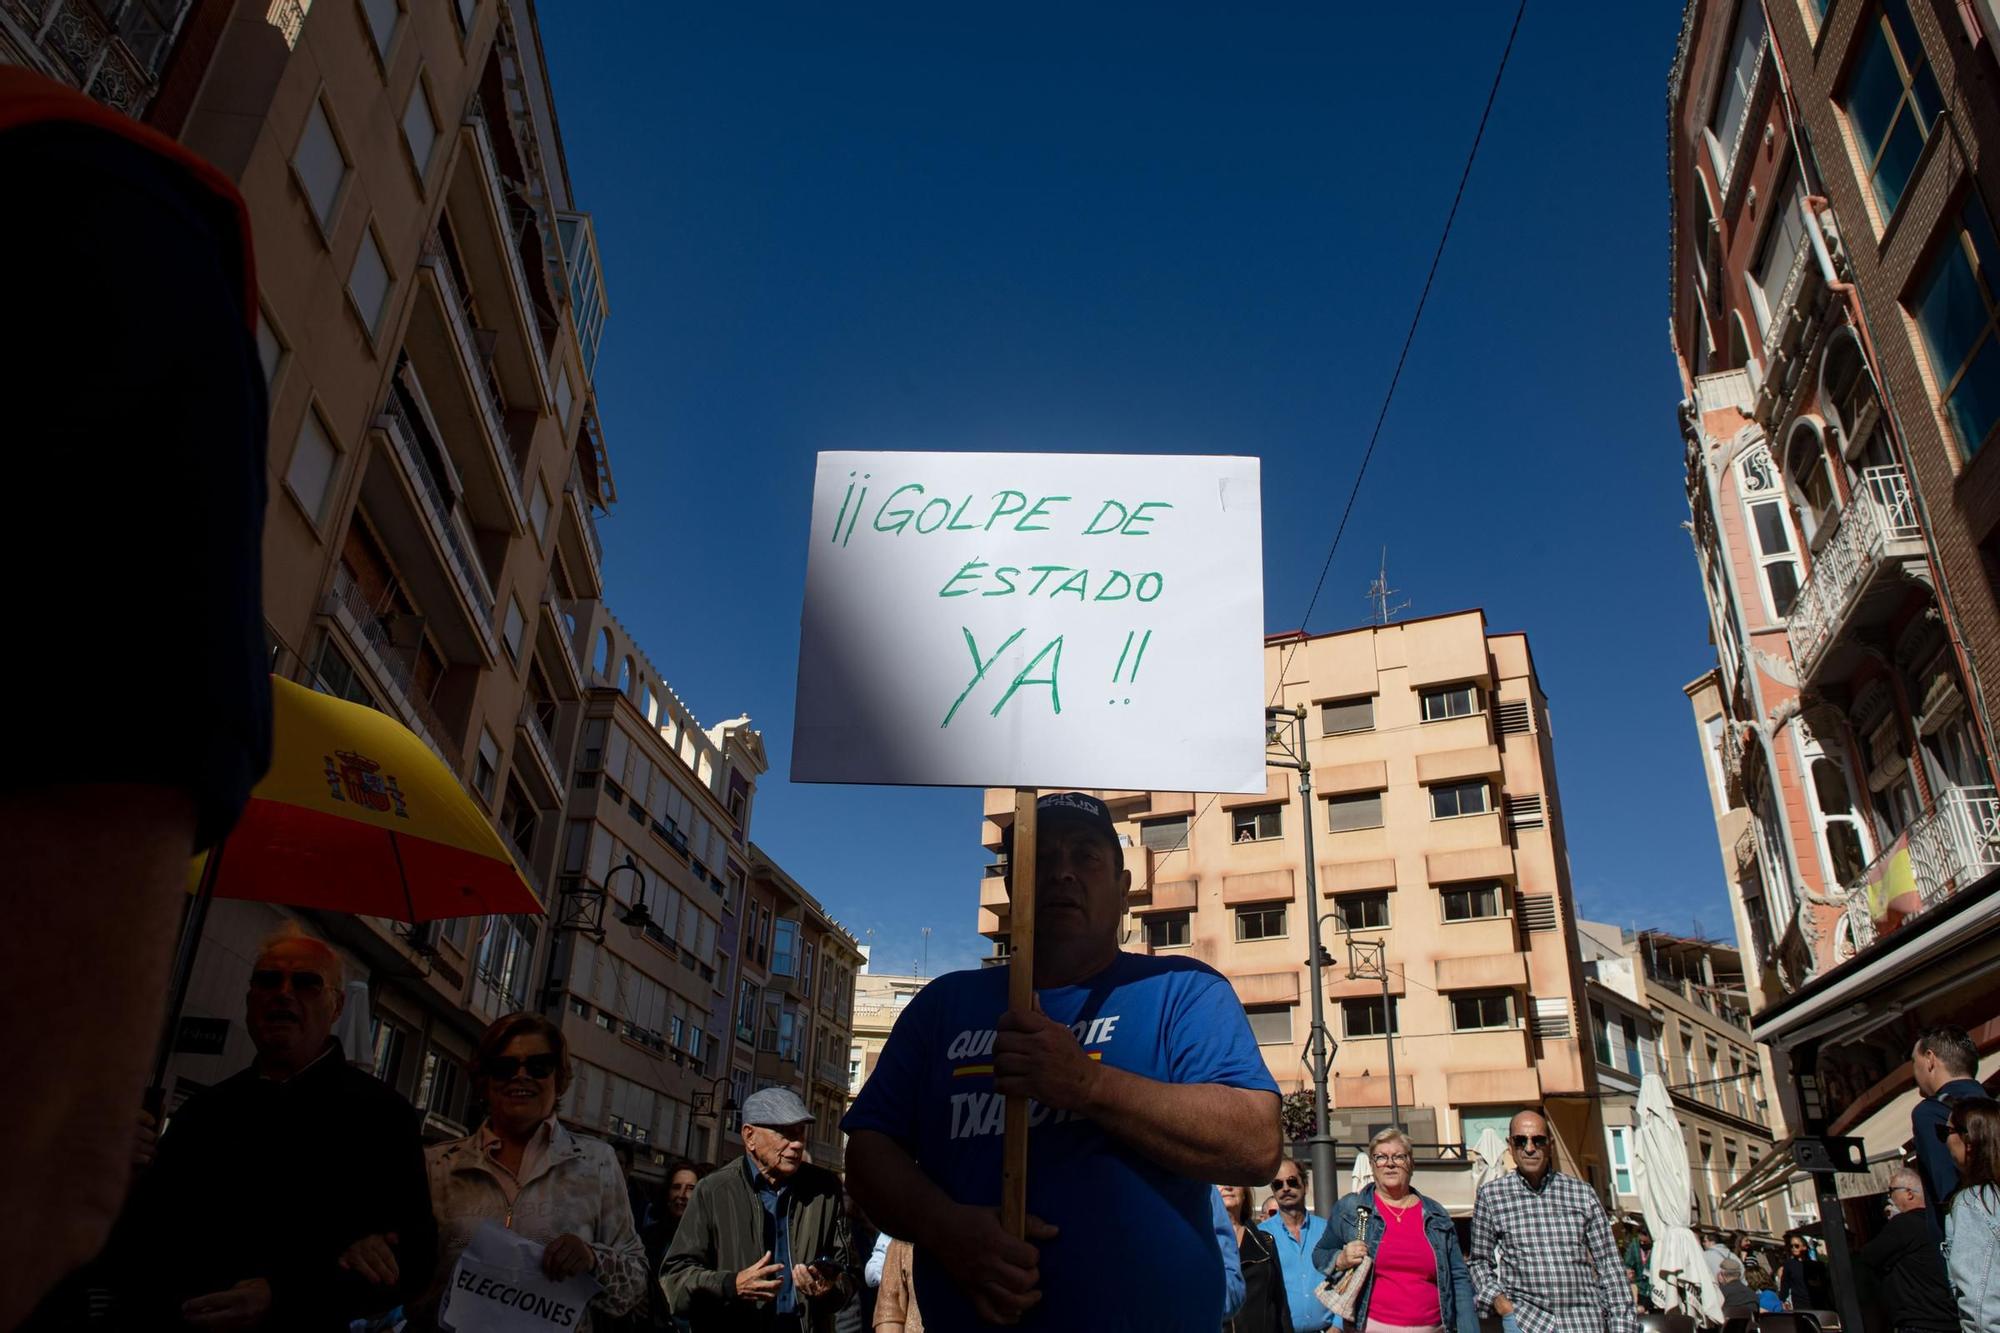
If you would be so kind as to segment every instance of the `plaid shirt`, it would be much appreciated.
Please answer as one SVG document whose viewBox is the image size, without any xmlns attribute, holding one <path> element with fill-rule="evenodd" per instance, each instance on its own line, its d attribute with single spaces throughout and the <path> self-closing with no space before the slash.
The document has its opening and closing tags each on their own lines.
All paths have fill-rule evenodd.
<svg viewBox="0 0 2000 1333">
<path fill-rule="evenodd" d="M 1529 1186 L 1519 1172 L 1510 1172 L 1480 1188 L 1473 1216 L 1470 1266 L 1480 1310 L 1489 1310 L 1495 1297 L 1504 1294 L 1512 1301 L 1521 1333 L 1579 1333 L 1583 1330 L 1638 1333 L 1635 1305 L 1600 1202 L 1586 1183 L 1552 1169 L 1539 1190 Z"/>
</svg>

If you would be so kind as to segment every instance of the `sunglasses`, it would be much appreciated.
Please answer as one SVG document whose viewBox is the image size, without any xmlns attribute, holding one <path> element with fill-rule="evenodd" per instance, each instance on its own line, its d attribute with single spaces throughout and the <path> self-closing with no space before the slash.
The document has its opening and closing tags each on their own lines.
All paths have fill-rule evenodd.
<svg viewBox="0 0 2000 1333">
<path fill-rule="evenodd" d="M 1940 1143 L 1947 1143 L 1952 1136 L 1956 1135 L 1963 1136 L 1964 1131 L 1948 1121 L 1939 1123 L 1934 1126 L 1934 1132 L 1937 1139 Z"/>
<path fill-rule="evenodd" d="M 1271 1190 L 1290 1189 L 1296 1189 L 1302 1187 L 1302 1178 L 1294 1176 L 1274 1179 L 1268 1183 Z"/>
<path fill-rule="evenodd" d="M 499 1056 L 488 1057 L 480 1063 L 481 1075 L 491 1079 L 506 1080 L 514 1078 L 516 1073 L 524 1069 L 528 1077 L 537 1081 L 549 1079 L 559 1067 L 559 1058 L 553 1054 L 538 1054 L 525 1057 Z"/>
<path fill-rule="evenodd" d="M 320 994 L 325 988 L 325 979 L 322 974 L 309 970 L 287 971 L 279 969 L 259 969 L 250 974 L 250 986 L 255 990 L 275 994 L 285 989 L 289 978 L 291 993 L 301 996 Z"/>
<path fill-rule="evenodd" d="M 1510 1140 L 1512 1146 L 1518 1149 L 1526 1148 L 1531 1146 L 1537 1148 L 1546 1148 L 1551 1141 L 1548 1135 L 1514 1135 Z"/>
</svg>

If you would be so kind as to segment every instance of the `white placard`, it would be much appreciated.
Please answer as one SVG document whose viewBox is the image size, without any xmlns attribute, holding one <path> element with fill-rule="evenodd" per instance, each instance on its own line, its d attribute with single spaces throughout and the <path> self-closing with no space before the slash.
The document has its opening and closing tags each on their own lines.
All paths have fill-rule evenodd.
<svg viewBox="0 0 2000 1333">
<path fill-rule="evenodd" d="M 1236 457 L 1030 454 L 831 452 L 818 455 L 800 655 L 791 778 L 803 782 L 1257 792 L 1266 790 L 1259 459 Z"/>
<path fill-rule="evenodd" d="M 603 1289 L 588 1273 L 558 1281 L 548 1278 L 540 1271 L 544 1245 L 487 1221 L 477 1228 L 453 1269 L 441 1298 L 439 1324 L 452 1333 L 549 1333 L 578 1327 L 589 1301 Z"/>
</svg>

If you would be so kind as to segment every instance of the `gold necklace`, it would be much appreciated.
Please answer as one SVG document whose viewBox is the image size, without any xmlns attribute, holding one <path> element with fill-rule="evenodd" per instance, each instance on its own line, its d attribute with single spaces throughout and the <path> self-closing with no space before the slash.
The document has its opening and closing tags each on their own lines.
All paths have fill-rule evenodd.
<svg viewBox="0 0 2000 1333">
<path fill-rule="evenodd" d="M 1413 1193 L 1400 1202 L 1389 1198 L 1378 1189 L 1375 1196 L 1378 1202 L 1401 1213 L 1420 1202 L 1419 1197 Z"/>
</svg>

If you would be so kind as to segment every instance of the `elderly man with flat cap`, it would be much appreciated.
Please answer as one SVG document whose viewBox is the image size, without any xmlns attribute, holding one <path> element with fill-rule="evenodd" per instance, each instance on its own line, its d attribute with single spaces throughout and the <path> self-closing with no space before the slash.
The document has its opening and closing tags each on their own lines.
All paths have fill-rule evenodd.
<svg viewBox="0 0 2000 1333">
<path fill-rule="evenodd" d="M 832 1173 L 806 1161 L 807 1133 L 813 1118 L 795 1091 L 769 1086 L 748 1096 L 742 1110 L 743 1158 L 707 1176 L 696 1187 L 660 1269 L 659 1280 L 673 1313 L 688 1319 L 696 1333 L 725 1330 L 774 1330 L 831 1333 L 836 1313 L 853 1295 L 848 1271 L 850 1246 L 841 1181 Z"/>
<path fill-rule="evenodd" d="M 1195 958 L 1125 953 L 1118 947 L 1131 879 L 1108 807 L 1087 793 L 1045 794 L 1037 803 L 1034 1009 L 1008 1010 L 1008 968 L 965 970 L 933 979 L 904 1009 L 846 1121 L 850 1186 L 873 1222 L 915 1244 L 916 1295 L 930 1333 L 1012 1322 L 1038 1306 L 1033 1323 L 1042 1328 L 1219 1328 L 1225 1307 L 1225 1275 L 1211 1219 L 1212 1184 L 1269 1180 L 1280 1158 L 1278 1095 L 1238 999 L 1226 978 Z M 1028 1239 L 1014 1239 L 998 1222 L 1005 1101 L 1010 1094 L 1029 1097 Z"/>
</svg>

